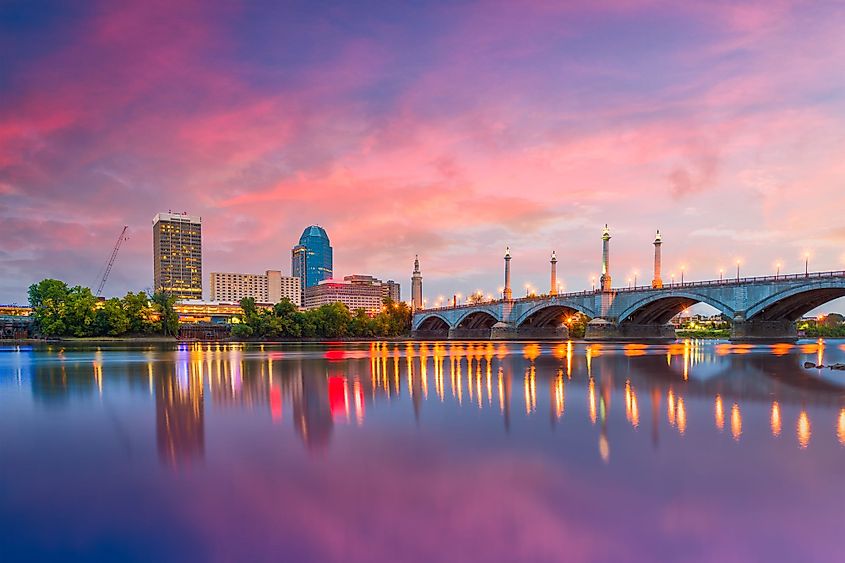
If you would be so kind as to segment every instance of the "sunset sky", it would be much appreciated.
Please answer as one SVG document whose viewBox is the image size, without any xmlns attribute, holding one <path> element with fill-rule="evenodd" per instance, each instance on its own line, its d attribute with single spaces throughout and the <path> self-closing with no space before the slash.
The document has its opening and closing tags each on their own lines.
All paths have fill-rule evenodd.
<svg viewBox="0 0 845 563">
<path fill-rule="evenodd" d="M 184 211 L 203 216 L 205 290 L 211 271 L 258 272 L 275 268 L 290 273 L 290 250 L 309 223 L 324 226 L 334 247 L 336 277 L 358 273 L 399 280 L 407 300 L 414 255 L 419 253 L 429 304 L 439 295 L 498 290 L 505 245 L 512 247 L 515 295 L 523 295 L 525 282 L 547 291 L 549 254 L 555 249 L 566 290 L 585 290 L 600 268 L 601 228 L 608 222 L 613 235 L 611 272 L 618 287 L 637 270 L 639 283 L 650 280 L 654 230 L 664 233 L 664 278 L 686 265 L 686 279 L 717 279 L 720 266 L 735 276 L 735 259 L 742 258 L 742 275 L 772 275 L 779 260 L 785 272 L 803 272 L 805 251 L 811 253 L 810 270 L 845 269 L 845 2 L 597 0 L 561 2 L 212 2 L 152 1 L 53 2 L 0 0 L 0 302 L 25 302 L 27 285 L 47 276 L 93 287 L 124 223 L 131 229 L 104 293 L 115 295 L 152 286 L 152 217 L 163 210 Z"/>
</svg>

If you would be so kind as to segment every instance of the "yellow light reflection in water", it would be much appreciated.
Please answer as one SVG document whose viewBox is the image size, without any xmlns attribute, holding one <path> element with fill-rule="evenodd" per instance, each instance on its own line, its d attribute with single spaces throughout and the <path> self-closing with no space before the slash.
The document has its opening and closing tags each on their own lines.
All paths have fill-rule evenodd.
<svg viewBox="0 0 845 563">
<path fill-rule="evenodd" d="M 839 413 L 838 419 L 837 430 L 837 436 L 840 444 L 845 445 L 845 408 L 842 408 Z"/>
<path fill-rule="evenodd" d="M 714 409 L 715 419 L 715 423 L 718 430 L 721 431 L 724 429 L 725 421 L 724 415 L 723 404 L 721 396 L 717 394 L 715 398 L 715 405 Z"/>
<path fill-rule="evenodd" d="M 505 406 L 504 384 L 503 377 L 503 368 L 499 367 L 497 376 L 498 382 L 498 394 L 500 407 L 500 411 L 504 414 Z"/>
<path fill-rule="evenodd" d="M 772 434 L 776 437 L 780 436 L 782 427 L 781 414 L 780 407 L 778 401 L 773 401 L 771 408 L 770 423 Z"/>
<path fill-rule="evenodd" d="M 823 365 L 824 347 L 824 342 L 820 337 L 818 340 L 817 361 L 816 360 L 817 365 Z"/>
<path fill-rule="evenodd" d="M 667 417 L 670 425 L 675 426 L 676 419 L 675 414 L 675 405 L 674 394 L 671 388 L 667 395 Z"/>
<path fill-rule="evenodd" d="M 595 424 L 597 419 L 596 404 L 595 385 L 594 381 L 591 376 L 588 385 L 588 398 L 589 416 L 592 424 Z"/>
<path fill-rule="evenodd" d="M 677 418 L 678 430 L 681 435 L 685 435 L 687 421 L 686 416 L 685 407 L 683 397 L 679 396 L 677 400 Z"/>
<path fill-rule="evenodd" d="M 635 391 L 631 385 L 630 380 L 627 380 L 625 386 L 625 394 L 626 416 L 627 420 L 631 423 L 634 428 L 638 427 L 639 423 L 637 396 Z"/>
<path fill-rule="evenodd" d="M 561 371 L 559 371 L 554 383 L 554 394 L 555 414 L 557 418 L 561 418 L 565 409 L 565 392 L 563 375 Z"/>
<path fill-rule="evenodd" d="M 573 345 L 571 340 L 567 342 L 567 378 L 571 380 L 572 372 L 572 367 Z"/>
<path fill-rule="evenodd" d="M 797 424 L 797 436 L 799 445 L 802 449 L 807 448 L 811 437 L 811 425 L 806 411 L 802 410 L 799 416 Z"/>
<path fill-rule="evenodd" d="M 742 433 L 742 421 L 741 416 L 740 409 L 737 403 L 734 403 L 731 410 L 731 431 L 733 438 L 738 442 Z"/>
</svg>

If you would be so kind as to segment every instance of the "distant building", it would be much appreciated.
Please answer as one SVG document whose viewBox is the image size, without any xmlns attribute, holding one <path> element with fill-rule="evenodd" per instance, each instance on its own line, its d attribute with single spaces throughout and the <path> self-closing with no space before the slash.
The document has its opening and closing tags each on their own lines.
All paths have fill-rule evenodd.
<svg viewBox="0 0 845 563">
<path fill-rule="evenodd" d="M 423 305 L 422 278 L 420 270 L 418 256 L 415 256 L 414 267 L 411 282 L 411 300 L 413 309 L 421 309 Z"/>
<path fill-rule="evenodd" d="M 382 284 L 383 292 L 383 296 L 388 297 L 393 301 L 397 303 L 401 301 L 401 289 L 400 284 L 392 280 L 388 280 Z"/>
<path fill-rule="evenodd" d="M 257 303 L 279 303 L 283 298 L 287 298 L 297 306 L 301 306 L 301 292 L 300 279 L 292 276 L 282 276 L 281 271 L 269 270 L 262 274 L 219 273 L 215 272 L 210 274 L 210 301 L 238 302 L 245 297 L 252 297 Z"/>
<path fill-rule="evenodd" d="M 375 285 L 381 287 L 382 295 L 382 299 L 389 298 L 397 303 L 401 300 L 401 291 L 400 284 L 392 280 L 384 282 L 374 276 L 357 274 L 343 277 L 344 280 L 357 285 Z"/>
<path fill-rule="evenodd" d="M 309 226 L 303 232 L 298 244 L 292 248 L 292 275 L 300 279 L 300 285 L 303 291 L 308 287 L 314 286 L 321 282 L 332 278 L 333 272 L 333 253 L 327 233 L 321 226 Z"/>
<path fill-rule="evenodd" d="M 314 286 L 306 287 L 304 293 L 304 308 L 311 309 L 333 303 L 344 303 L 350 310 L 363 309 L 371 314 L 376 314 L 381 310 L 383 302 L 383 292 L 381 284 L 355 282 L 344 279 L 343 281 L 335 280 L 325 280 Z M 365 277 L 372 278 L 369 276 L 347 276 L 351 278 L 360 278 Z"/>
<path fill-rule="evenodd" d="M 154 290 L 168 293 L 180 299 L 201 299 L 203 294 L 202 279 L 201 217 L 192 215 L 172 213 L 159 213 L 153 221 Z"/>
</svg>

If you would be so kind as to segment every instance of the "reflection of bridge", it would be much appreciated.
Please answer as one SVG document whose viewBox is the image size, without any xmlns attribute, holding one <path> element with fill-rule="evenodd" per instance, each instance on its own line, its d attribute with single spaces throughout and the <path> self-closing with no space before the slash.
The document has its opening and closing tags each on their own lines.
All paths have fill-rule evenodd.
<svg viewBox="0 0 845 563">
<path fill-rule="evenodd" d="M 608 234 L 605 230 L 601 286 L 593 291 L 562 294 L 556 292 L 556 258 L 552 258 L 551 288 L 549 295 L 512 300 L 510 285 L 510 253 L 505 255 L 505 286 L 502 300 L 419 310 L 415 313 L 412 326 L 415 335 L 422 338 L 568 338 L 565 320 L 577 312 L 591 319 L 587 326 L 586 338 L 590 340 L 645 339 L 675 339 L 674 327 L 668 322 L 678 313 L 697 303 L 705 303 L 715 308 L 732 322 L 731 338 L 735 340 L 773 339 L 778 340 L 794 340 L 797 336 L 795 321 L 822 304 L 845 295 L 845 271 L 724 279 L 711 281 L 663 284 L 660 275 L 660 238 L 655 241 L 655 275 L 651 286 L 615 289 L 610 286 Z"/>
</svg>

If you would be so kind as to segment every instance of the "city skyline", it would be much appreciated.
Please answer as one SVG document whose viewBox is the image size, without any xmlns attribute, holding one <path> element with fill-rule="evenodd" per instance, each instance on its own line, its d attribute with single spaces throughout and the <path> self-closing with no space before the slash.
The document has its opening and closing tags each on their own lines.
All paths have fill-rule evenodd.
<svg viewBox="0 0 845 563">
<path fill-rule="evenodd" d="M 844 155 L 845 8 L 835 3 L 719 2 L 698 6 L 644 0 L 636 2 L 498 5 L 429 5 L 399 12 L 375 4 L 363 15 L 341 3 L 320 13 L 301 7 L 295 29 L 279 14 L 253 12 L 249 6 L 212 7 L 173 3 L 114 8 L 108 4 L 2 7 L 4 104 L 0 108 L 0 302 L 25 302 L 27 285 L 49 276 L 92 287 L 122 224 L 131 228 L 103 294 L 118 295 L 148 287 L 151 240 L 148 219 L 163 207 L 203 216 L 204 271 L 264 272 L 269 266 L 287 272 L 287 255 L 299 229 L 308 224 L 325 225 L 338 249 L 335 272 L 366 272 L 409 284 L 414 254 L 421 255 L 427 300 L 480 289 L 496 294 L 504 248 L 511 246 L 515 297 L 527 283 L 547 291 L 549 254 L 557 252 L 557 278 L 568 292 L 590 288 L 591 277 L 600 275 L 600 229 L 606 222 L 613 231 L 613 285 L 623 288 L 635 269 L 642 284 L 652 269 L 654 230 L 661 229 L 664 282 L 683 265 L 688 280 L 715 279 L 739 257 L 748 276 L 803 271 L 808 251 L 811 271 L 845 269 L 845 231 L 827 219 L 827 210 L 843 206 Z"/>
</svg>

